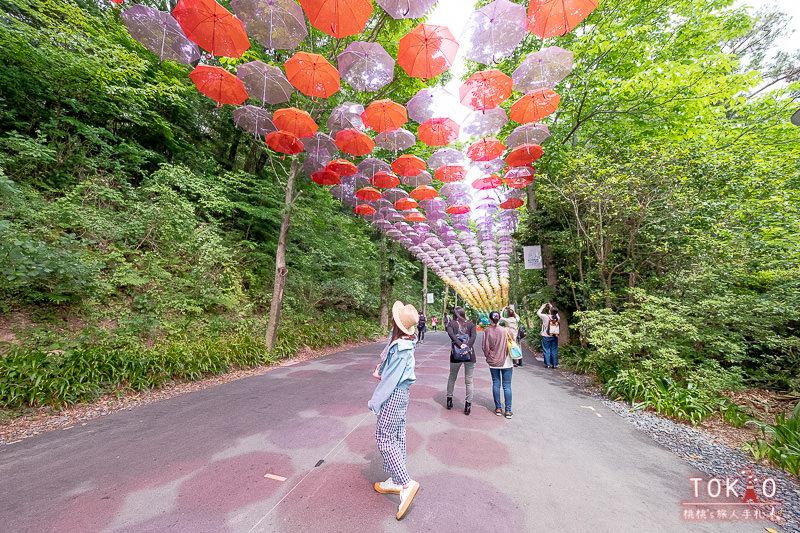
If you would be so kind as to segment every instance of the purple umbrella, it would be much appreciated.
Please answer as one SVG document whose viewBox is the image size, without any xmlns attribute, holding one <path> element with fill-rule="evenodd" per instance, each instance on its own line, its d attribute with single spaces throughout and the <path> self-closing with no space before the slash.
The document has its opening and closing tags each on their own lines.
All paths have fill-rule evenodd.
<svg viewBox="0 0 800 533">
<path fill-rule="evenodd" d="M 442 118 L 448 118 L 449 111 L 457 108 L 460 104 L 454 95 L 445 89 L 438 87 L 432 88 L 424 88 L 418 91 L 407 103 L 406 107 L 409 118 L 421 124 L 430 119 L 435 117 Z"/>
<path fill-rule="evenodd" d="M 471 192 L 471 188 L 468 184 L 461 182 L 454 182 L 452 183 L 448 183 L 442 186 L 440 190 L 440 194 L 446 197 L 448 197 L 454 194 L 462 194 Z"/>
<path fill-rule="evenodd" d="M 231 5 L 237 16 L 243 23 L 248 34 L 260 42 L 269 50 L 279 49 L 292 50 L 298 46 L 308 33 L 306 29 L 305 18 L 301 7 L 295 0 L 232 0 Z"/>
<path fill-rule="evenodd" d="M 246 105 L 238 108 L 233 111 L 235 125 L 250 132 L 254 133 L 254 137 L 266 135 L 271 132 L 279 131 L 272 121 L 272 115 L 265 109 L 250 105 Z"/>
<path fill-rule="evenodd" d="M 515 148 L 523 144 L 540 144 L 551 135 L 546 125 L 540 124 L 529 123 L 516 127 L 506 139 L 506 145 L 511 149 Z"/>
<path fill-rule="evenodd" d="M 361 115 L 364 111 L 364 107 L 360 104 L 349 102 L 345 102 L 333 109 L 326 123 L 327 128 L 332 136 L 342 130 L 353 128 L 358 129 L 362 129 L 364 125 Z"/>
<path fill-rule="evenodd" d="M 500 107 L 497 107 L 483 111 L 473 111 L 465 118 L 460 131 L 474 137 L 484 137 L 493 135 L 500 131 L 504 125 L 508 122 L 508 117 L 505 110 Z"/>
<path fill-rule="evenodd" d="M 391 166 L 386 162 L 376 158 L 366 158 L 357 165 L 357 170 L 369 178 L 370 178 L 380 171 L 391 172 Z"/>
<path fill-rule="evenodd" d="M 467 159 L 465 155 L 461 151 L 451 148 L 441 148 L 433 153 L 427 160 L 428 167 L 435 170 L 445 165 L 462 165 L 466 163 Z"/>
<path fill-rule="evenodd" d="M 414 176 L 404 176 L 400 177 L 402 183 L 407 186 L 416 187 L 425 185 L 429 185 L 433 181 L 431 174 L 425 171 L 421 171 L 418 175 Z"/>
<path fill-rule="evenodd" d="M 395 62 L 379 43 L 371 42 L 363 42 L 357 41 L 352 43 L 337 57 L 339 70 L 342 78 L 346 81 L 355 89 L 361 91 L 377 91 L 392 81 L 394 72 Z"/>
<path fill-rule="evenodd" d="M 304 171 L 309 175 L 325 167 L 325 166 L 331 159 L 330 154 L 324 150 L 320 150 L 318 151 L 311 151 L 306 154 L 303 165 Z"/>
<path fill-rule="evenodd" d="M 525 6 L 505 0 L 496 0 L 471 14 L 461 35 L 460 42 L 469 43 L 464 48 L 466 58 L 484 64 L 494 63 L 511 54 L 527 33 L 527 20 Z"/>
<path fill-rule="evenodd" d="M 425 15 L 433 6 L 439 0 L 376 0 L 376 3 L 386 11 L 393 19 L 419 18 Z"/>
<path fill-rule="evenodd" d="M 289 101 L 291 95 L 294 89 L 278 66 L 276 67 L 257 60 L 237 66 L 237 78 L 241 80 L 250 96 L 260 100 L 266 104 L 276 104 Z"/>
<path fill-rule="evenodd" d="M 525 93 L 543 88 L 552 88 L 573 70 L 574 53 L 556 46 L 552 46 L 530 54 L 523 61 L 513 72 L 512 76 L 514 89 L 519 92 Z"/>
<path fill-rule="evenodd" d="M 192 64 L 200 59 L 201 54 L 198 46 L 187 38 L 184 32 L 172 15 L 168 12 L 164 12 L 139 4 L 131 7 L 120 15 L 131 36 L 150 51 L 159 57 L 160 61 L 167 59 L 186 64 Z"/>
<path fill-rule="evenodd" d="M 404 198 L 408 198 L 409 194 L 405 191 L 401 189 L 397 188 L 393 188 L 383 191 L 383 197 L 393 203 L 395 203 L 399 200 Z"/>
<path fill-rule="evenodd" d="M 313 136 L 300 139 L 304 146 L 304 151 L 309 152 L 315 152 L 324 151 L 331 155 L 335 154 L 338 150 L 332 138 L 324 133 L 318 132 L 313 135 Z"/>
<path fill-rule="evenodd" d="M 384 149 L 396 151 L 409 149 L 416 144 L 416 139 L 413 133 L 400 127 L 399 129 L 382 132 L 375 137 L 375 142 L 377 146 Z"/>
</svg>

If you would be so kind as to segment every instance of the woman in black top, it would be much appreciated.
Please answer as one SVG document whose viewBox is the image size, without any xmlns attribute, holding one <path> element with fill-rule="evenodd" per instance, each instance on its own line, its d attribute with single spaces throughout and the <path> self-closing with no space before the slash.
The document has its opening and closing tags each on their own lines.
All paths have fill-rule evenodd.
<svg viewBox="0 0 800 533">
<path fill-rule="evenodd" d="M 447 409 L 451 409 L 453 404 L 453 392 L 459 371 L 463 363 L 465 371 L 466 394 L 464 412 L 466 416 L 470 414 L 473 395 L 473 374 L 476 361 L 475 352 L 473 347 L 476 339 L 476 325 L 467 319 L 463 308 L 457 306 L 454 311 L 454 317 L 447 325 L 446 330 L 451 340 L 450 370 L 447 388 Z M 468 346 L 471 352 L 469 361 L 458 361 L 454 359 L 454 344 L 463 347 Z M 457 338 L 459 333 L 468 335 L 468 339 L 465 344 Z"/>
</svg>

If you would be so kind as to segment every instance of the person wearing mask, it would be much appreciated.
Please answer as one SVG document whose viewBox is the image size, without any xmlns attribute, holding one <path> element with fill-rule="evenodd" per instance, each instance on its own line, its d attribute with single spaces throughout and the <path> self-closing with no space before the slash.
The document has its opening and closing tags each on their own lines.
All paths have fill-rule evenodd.
<svg viewBox="0 0 800 533">
<path fill-rule="evenodd" d="M 454 311 L 454 318 L 448 322 L 446 329 L 451 341 L 450 369 L 447 387 L 446 409 L 452 409 L 454 388 L 461 367 L 464 366 L 464 378 L 466 390 L 464 409 L 464 415 L 470 415 L 473 396 L 473 375 L 476 359 L 474 348 L 477 333 L 475 324 L 467 319 L 464 309 L 457 306 Z M 460 361 L 455 359 L 455 346 L 469 349 L 471 353 L 468 361 Z"/>
<path fill-rule="evenodd" d="M 376 429 L 376 442 L 383 459 L 383 468 L 392 475 L 386 481 L 374 483 L 374 489 L 380 494 L 400 494 L 400 503 L 396 517 L 399 521 L 407 512 L 420 486 L 419 482 L 410 478 L 406 464 L 406 424 L 410 385 L 416 381 L 415 372 L 415 353 L 414 331 L 417 321 L 417 312 L 413 305 L 404 305 L 398 300 L 392 307 L 392 339 L 386 356 L 379 368 L 376 376 L 380 381 L 368 403 L 369 409 L 378 415 Z"/>
<path fill-rule="evenodd" d="M 536 313 L 542 321 L 541 338 L 542 336 L 542 348 L 545 367 L 552 369 L 557 367 L 558 363 L 558 353 L 559 317 L 557 308 L 548 302 L 543 304 Z M 548 313 L 544 313 L 545 307 L 548 307 Z"/>
<path fill-rule="evenodd" d="M 503 416 L 507 419 L 511 419 L 513 415 L 512 410 L 512 394 L 511 385 L 513 370 L 512 361 L 508 353 L 507 338 L 507 329 L 498 324 L 500 320 L 500 313 L 493 310 L 489 315 L 490 325 L 485 329 L 482 344 L 483 352 L 490 370 L 493 384 L 493 397 L 495 405 L 495 415 Z M 502 404 L 500 391 L 502 387 L 503 393 L 503 398 L 505 405 L 505 411 Z"/>
<path fill-rule="evenodd" d="M 519 320 L 512 306 L 509 306 L 504 309 L 504 317 L 501 317 L 499 324 L 508 330 L 513 340 L 518 341 L 519 325 Z M 513 360 L 513 366 L 522 366 L 522 358 Z"/>
</svg>

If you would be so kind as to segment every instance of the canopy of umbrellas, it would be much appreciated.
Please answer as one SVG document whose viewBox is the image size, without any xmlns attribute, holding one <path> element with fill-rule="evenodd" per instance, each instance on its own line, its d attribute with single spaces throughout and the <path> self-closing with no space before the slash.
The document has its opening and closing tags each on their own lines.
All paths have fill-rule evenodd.
<svg viewBox="0 0 800 533">
<path fill-rule="evenodd" d="M 510 76 L 494 68 L 477 72 L 462 84 L 457 98 L 441 87 L 424 88 L 403 105 L 387 99 L 373 101 L 368 106 L 347 102 L 331 110 L 324 133 L 309 113 L 291 106 L 270 113 L 263 106 L 287 103 L 295 89 L 312 98 L 324 100 L 340 90 L 341 78 L 357 91 L 379 91 L 394 80 L 395 60 L 376 41 L 352 41 L 337 57 L 338 69 L 317 53 L 297 52 L 280 67 L 257 61 L 239 65 L 235 76 L 223 67 L 200 64 L 202 47 L 208 56 L 239 57 L 249 48 L 251 36 L 269 49 L 294 50 L 307 35 L 306 22 L 337 39 L 362 34 L 374 10 L 371 0 L 274 0 L 232 0 L 233 15 L 214 0 L 180 0 L 171 13 L 135 4 L 120 15 L 132 36 L 160 58 L 198 66 L 189 74 L 199 91 L 222 104 L 242 105 L 249 97 L 261 101 L 262 107 L 244 104 L 233 112 L 237 126 L 264 138 L 271 149 L 284 154 L 305 153 L 303 167 L 315 183 L 330 187 L 329 192 L 367 221 L 406 247 L 480 312 L 503 307 L 507 303 L 512 238 L 525 197 L 523 189 L 534 179 L 533 163 L 544 153 L 540 145 L 550 134 L 546 125 L 536 123 L 556 110 L 561 98 L 552 88 L 572 71 L 573 53 L 555 46 L 528 55 Z M 409 76 L 430 80 L 450 68 L 460 45 L 466 58 L 488 66 L 510 55 L 530 31 L 542 39 L 571 32 L 597 5 L 597 0 L 530 0 L 528 7 L 505 0 L 496 0 L 472 13 L 458 42 L 446 26 L 421 24 L 400 39 L 397 63 Z M 374 0 L 386 14 L 396 19 L 423 17 L 437 0 Z M 427 161 L 406 152 L 419 142 L 438 148 Z M 479 138 L 464 152 L 447 146 L 462 135 Z M 502 142 L 494 137 L 510 119 L 521 124 Z M 369 156 L 377 146 L 395 153 L 391 163 Z M 460 125 L 453 118 L 452 109 L 461 104 L 470 110 Z M 507 113 L 500 106 L 513 92 L 522 93 Z M 416 135 L 402 127 L 411 119 L 419 124 Z M 353 160 L 336 157 L 340 150 Z M 433 180 L 443 184 L 437 191 Z"/>
</svg>

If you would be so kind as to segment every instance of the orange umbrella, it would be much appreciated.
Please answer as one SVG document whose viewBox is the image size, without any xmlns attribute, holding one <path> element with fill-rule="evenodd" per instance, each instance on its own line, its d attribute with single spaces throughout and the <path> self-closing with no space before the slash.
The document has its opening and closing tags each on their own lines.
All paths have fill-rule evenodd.
<svg viewBox="0 0 800 533">
<path fill-rule="evenodd" d="M 339 73 L 322 55 L 305 52 L 299 52 L 285 62 L 285 69 L 287 78 L 292 85 L 308 96 L 326 98 L 340 90 L 340 80 Z"/>
<path fill-rule="evenodd" d="M 468 213 L 471 211 L 471 207 L 466 204 L 454 204 L 446 209 L 446 212 L 452 215 L 459 215 Z"/>
<path fill-rule="evenodd" d="M 360 204 L 354 208 L 354 212 L 359 215 L 372 215 L 377 211 L 372 207 L 365 204 Z"/>
<path fill-rule="evenodd" d="M 497 206 L 503 209 L 515 209 L 523 205 L 524 205 L 524 200 L 517 198 L 509 198 Z"/>
<path fill-rule="evenodd" d="M 412 222 L 417 222 L 426 221 L 427 217 L 423 214 L 417 211 L 416 211 L 409 214 L 405 215 L 405 219 Z"/>
<path fill-rule="evenodd" d="M 303 148 L 303 144 L 295 134 L 285 131 L 278 131 L 267 134 L 265 140 L 267 145 L 275 151 L 286 154 L 296 154 L 302 152 Z"/>
<path fill-rule="evenodd" d="M 466 153 L 467 157 L 475 161 L 489 161 L 497 158 L 502 155 L 506 148 L 504 144 L 495 138 L 488 137 L 480 140 L 469 147 Z"/>
<path fill-rule="evenodd" d="M 334 172 L 340 176 L 347 176 L 356 174 L 358 171 L 356 165 L 349 161 L 344 159 L 337 159 L 328 163 L 324 169 Z"/>
<path fill-rule="evenodd" d="M 397 130 L 408 121 L 406 109 L 401 105 L 389 99 L 382 99 L 384 100 L 372 101 L 361 115 L 364 125 L 378 132 Z"/>
<path fill-rule="evenodd" d="M 190 77 L 197 87 L 199 91 L 217 101 L 220 107 L 224 104 L 241 104 L 249 97 L 241 80 L 221 67 L 203 65 L 199 65 L 190 73 Z"/>
<path fill-rule="evenodd" d="M 425 161 L 416 156 L 409 154 L 403 154 L 393 162 L 392 161 L 391 167 L 393 171 L 401 176 L 416 176 L 425 170 L 426 166 Z"/>
<path fill-rule="evenodd" d="M 382 193 L 378 190 L 372 187 L 364 187 L 356 191 L 356 198 L 366 201 L 376 201 L 382 198 Z"/>
<path fill-rule="evenodd" d="M 460 102 L 465 106 L 477 111 L 482 111 L 496 107 L 511 96 L 513 84 L 512 78 L 496 69 L 477 72 L 468 78 L 459 88 Z"/>
<path fill-rule="evenodd" d="M 422 185 L 415 188 L 410 194 L 411 197 L 417 200 L 429 200 L 438 197 L 438 191 L 434 188 L 426 185 Z"/>
<path fill-rule="evenodd" d="M 459 46 L 449 29 L 444 26 L 425 24 L 420 24 L 416 28 L 400 39 L 397 62 L 406 72 L 409 76 L 430 79 L 449 69 L 452 64 Z"/>
<path fill-rule="evenodd" d="M 560 95 L 548 88 L 542 88 L 528 93 L 515 102 L 511 107 L 509 115 L 511 119 L 523 124 L 538 121 L 554 112 L 558 107 L 560 100 Z"/>
<path fill-rule="evenodd" d="M 530 0 L 528 8 L 528 17 L 527 26 L 528 30 L 543 39 L 556 36 L 562 36 L 572 30 L 590 14 L 598 5 L 598 0 Z"/>
<path fill-rule="evenodd" d="M 344 152 L 351 155 L 358 156 L 369 154 L 375 149 L 375 143 L 371 138 L 357 129 L 353 128 L 338 131 L 335 138 L 335 143 L 338 148 Z"/>
<path fill-rule="evenodd" d="M 418 207 L 418 202 L 412 199 L 408 198 L 404 198 L 397 201 L 394 205 L 395 209 L 400 210 L 406 210 L 413 209 Z"/>
<path fill-rule="evenodd" d="M 435 170 L 434 178 L 441 182 L 450 183 L 462 180 L 466 175 L 467 170 L 463 167 L 458 165 L 444 165 Z"/>
<path fill-rule="evenodd" d="M 326 167 L 313 173 L 311 177 L 313 182 L 317 183 L 321 185 L 336 185 L 341 182 L 340 175 Z"/>
<path fill-rule="evenodd" d="M 417 135 L 420 141 L 435 147 L 447 145 L 458 137 L 459 131 L 459 125 L 451 119 L 445 118 L 431 118 L 419 126 Z"/>
<path fill-rule="evenodd" d="M 376 172 L 370 180 L 370 183 L 376 187 L 383 188 L 390 188 L 395 187 L 399 185 L 400 181 L 396 176 L 388 172 L 384 171 Z"/>
<path fill-rule="evenodd" d="M 174 17 L 185 33 L 186 37 L 214 55 L 236 58 L 240 57 L 250 46 L 249 39 L 241 21 L 214 0 L 180 0 L 172 12 Z"/>
<path fill-rule="evenodd" d="M 278 129 L 290 132 L 300 138 L 311 137 L 317 132 L 318 126 L 310 115 L 305 111 L 292 107 L 289 108 L 279 109 L 274 112 L 273 118 L 273 122 Z"/>
<path fill-rule="evenodd" d="M 495 175 L 490 175 L 476 180 L 472 183 L 472 187 L 478 190 L 486 190 L 496 188 L 503 184 L 502 180 L 499 176 Z"/>
<path fill-rule="evenodd" d="M 312 26 L 338 39 L 352 35 L 360 34 L 364 29 L 373 10 L 371 0 L 300 0 L 300 4 L 309 20 Z"/>
<path fill-rule="evenodd" d="M 528 165 L 537 160 L 543 155 L 543 150 L 541 146 L 537 144 L 523 144 L 512 150 L 508 157 L 506 159 L 506 163 L 511 167 L 519 167 Z"/>
</svg>

